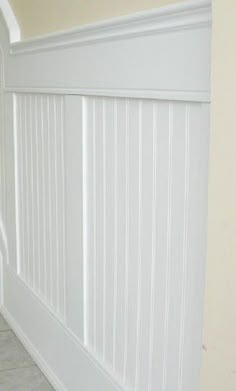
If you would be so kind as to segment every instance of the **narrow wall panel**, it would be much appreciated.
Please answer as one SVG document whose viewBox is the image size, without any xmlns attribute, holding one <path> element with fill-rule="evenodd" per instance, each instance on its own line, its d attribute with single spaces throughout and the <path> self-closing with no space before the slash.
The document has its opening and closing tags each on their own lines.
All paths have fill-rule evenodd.
<svg viewBox="0 0 236 391">
<path fill-rule="evenodd" d="M 64 239 L 64 182 L 63 139 L 62 98 L 32 94 L 18 94 L 15 99 L 16 111 L 16 117 L 15 132 L 17 132 L 16 154 L 17 164 L 17 203 L 21 206 L 18 215 L 18 226 L 19 266 L 20 275 L 34 293 L 39 295 L 45 303 L 64 319 L 65 307 L 64 254 L 65 248 Z"/>
<path fill-rule="evenodd" d="M 95 99 L 94 104 L 94 112 L 96 124 L 95 130 L 96 136 L 95 153 L 96 179 L 96 198 L 95 202 L 96 226 L 95 242 L 96 250 L 96 272 L 95 276 L 96 282 L 96 293 L 95 297 L 96 303 L 96 353 L 102 361 L 104 357 L 104 341 L 103 337 L 104 319 L 104 288 L 105 284 L 104 273 L 105 261 L 106 263 L 105 255 L 105 251 L 104 243 L 106 239 L 105 236 L 105 220 L 104 197 L 105 180 L 104 171 L 105 146 L 104 131 L 103 127 L 104 125 L 103 99 Z"/>
<path fill-rule="evenodd" d="M 19 203 L 19 209 L 18 213 L 19 219 L 19 241 L 18 245 L 19 245 L 18 273 L 25 275 L 25 249 L 24 245 L 25 241 L 25 233 L 24 220 L 23 215 L 24 217 L 24 213 L 23 180 L 22 171 L 24 166 L 24 162 L 23 147 L 24 139 L 22 130 L 23 120 L 23 106 L 22 102 L 17 102 L 15 97 L 15 101 L 17 116 L 17 125 L 16 130 L 17 134 L 18 152 L 18 181 Z"/>
<path fill-rule="evenodd" d="M 5 183 L 5 192 L 6 196 L 5 203 L 5 210 L 6 214 L 5 221 L 5 228 L 9 246 L 8 253 L 8 260 L 11 267 L 17 272 L 17 251 L 16 228 L 16 206 L 15 193 L 16 183 L 14 174 L 16 165 L 15 156 L 15 136 L 16 132 L 15 125 L 16 111 L 14 105 L 14 98 L 13 94 L 6 94 L 4 101 L 4 107 L 3 111 L 4 115 L 4 141 L 5 169 L 5 174 L 8 179 Z"/>
<path fill-rule="evenodd" d="M 32 241 L 33 251 L 33 285 L 36 292 L 39 292 L 39 267 L 40 263 L 39 254 L 40 248 L 39 250 L 40 244 L 38 239 L 39 237 L 39 224 L 38 201 L 38 183 L 37 185 L 38 179 L 38 141 L 37 118 L 37 104 L 36 97 L 32 95 L 31 100 L 31 156 L 32 164 L 31 162 L 32 192 L 32 208 L 33 218 L 32 231 L 33 243 Z"/>
<path fill-rule="evenodd" d="M 34 216 L 33 193 L 33 172 L 32 174 L 33 167 L 32 144 L 32 135 L 33 131 L 32 124 L 32 96 L 28 95 L 25 102 L 26 128 L 26 152 L 27 160 L 26 162 L 27 166 L 26 171 L 27 169 L 27 182 L 26 186 L 27 190 L 27 203 L 28 235 L 28 261 L 29 283 L 35 290 L 34 277 L 35 264 L 34 253 L 34 244 L 35 240 L 34 229 L 34 222 L 35 216 Z"/>
<path fill-rule="evenodd" d="M 65 184 L 65 120 L 65 105 L 63 96 L 55 96 L 55 114 L 56 122 L 55 131 L 57 135 L 56 151 L 57 189 L 57 197 L 58 201 L 57 216 L 58 216 L 57 223 L 58 248 L 59 250 L 58 254 L 59 258 L 58 265 L 59 270 L 58 275 L 58 311 L 60 319 L 65 319 L 66 311 L 66 246 L 65 223 L 65 205 L 66 201 Z"/>
<path fill-rule="evenodd" d="M 181 321 L 182 285 L 182 278 L 184 271 L 185 254 L 184 253 L 186 224 L 187 202 L 186 195 L 188 191 L 188 161 L 189 157 L 188 152 L 188 140 L 189 124 L 188 120 L 189 108 L 188 104 L 180 104 L 176 103 L 171 105 L 170 109 L 172 133 L 172 158 L 171 181 L 170 206 L 171 212 L 170 220 L 169 245 L 169 264 L 166 309 L 165 359 L 165 366 L 166 364 L 164 383 L 167 390 L 173 389 L 179 381 L 179 374 Z"/>
<path fill-rule="evenodd" d="M 51 303 L 52 307 L 58 310 L 59 302 L 58 292 L 59 290 L 58 284 L 59 278 L 59 269 L 60 271 L 58 252 L 58 216 L 57 173 L 57 155 L 56 151 L 57 147 L 57 130 L 56 128 L 57 122 L 55 114 L 55 96 L 49 96 L 48 99 L 47 104 L 49 116 L 48 121 L 48 162 L 50 169 L 50 173 L 49 177 L 50 183 L 50 221 L 49 219 L 50 227 L 50 279 L 50 289 Z"/>
<path fill-rule="evenodd" d="M 117 103 L 117 177 L 117 229 L 116 227 L 117 242 L 116 253 L 117 259 L 114 272 L 116 281 L 114 285 L 115 293 L 114 309 L 115 313 L 115 318 L 114 325 L 115 329 L 114 336 L 115 341 L 114 344 L 114 368 L 120 379 L 122 379 L 124 375 L 124 357 L 125 349 L 124 347 L 125 337 L 125 275 L 127 235 L 126 234 L 126 196 L 126 144 L 127 140 L 126 127 L 127 126 L 126 119 L 126 100 L 118 100 Z"/>
<path fill-rule="evenodd" d="M 128 386 L 134 388 L 136 377 L 136 365 L 137 343 L 137 316 L 138 294 L 138 263 L 140 247 L 138 244 L 139 242 L 140 220 L 139 210 L 140 202 L 139 192 L 141 183 L 140 182 L 139 170 L 138 168 L 141 163 L 141 142 L 142 129 L 140 121 L 140 116 L 141 104 L 139 100 L 130 100 L 129 105 L 129 114 L 128 123 L 129 127 L 128 132 L 128 143 L 129 147 L 128 162 L 129 192 L 128 190 L 129 213 L 128 225 L 129 233 L 128 259 L 129 265 L 130 275 L 129 279 L 132 279 L 132 283 L 128 283 L 127 304 L 127 336 L 126 357 L 125 378 Z"/>
<path fill-rule="evenodd" d="M 21 106 L 20 103 L 22 118 L 21 127 L 20 131 L 22 135 L 22 170 L 20 174 L 19 172 L 19 177 L 21 177 L 22 183 L 22 194 L 21 192 L 22 200 L 22 210 L 23 214 L 22 216 L 24 231 L 23 233 L 24 237 L 24 241 L 22 245 L 24 249 L 24 258 L 21 259 L 22 265 L 22 271 L 25 279 L 29 281 L 29 221 L 28 217 L 29 213 L 28 196 L 28 159 L 27 146 L 26 117 L 26 96 L 22 96 Z M 21 266 L 20 269 L 21 271 Z"/>
<path fill-rule="evenodd" d="M 201 104 L 192 104 L 189 109 L 189 184 L 188 201 L 187 228 L 185 250 L 185 271 L 183 283 L 183 294 L 182 315 L 183 319 L 182 330 L 181 359 L 180 364 L 181 375 L 180 390 L 187 391 L 191 384 L 194 391 L 198 389 L 199 383 L 200 365 L 193 364 L 197 352 L 201 353 L 202 312 L 196 311 L 203 299 L 204 287 L 204 255 L 206 251 L 206 231 L 207 205 L 206 201 L 207 197 L 207 180 L 206 171 L 208 164 L 208 158 L 209 132 L 206 131 L 209 129 L 209 113 L 207 105 Z M 191 337 L 193 332 L 195 336 L 193 340 Z M 201 209 L 203 213 L 197 213 Z M 184 368 L 188 368 L 187 372 Z"/>
<path fill-rule="evenodd" d="M 51 131 L 49 128 L 49 117 L 48 96 L 44 95 L 41 102 L 42 106 L 42 128 L 43 150 L 43 170 L 44 184 L 43 191 L 44 213 L 44 225 L 45 247 L 45 255 L 44 259 L 45 263 L 45 280 L 46 298 L 47 302 L 51 304 L 51 287 L 52 269 L 51 262 L 52 264 L 51 253 L 51 195 L 51 184 L 50 179 L 51 173 L 50 160 L 49 156 L 50 152 L 50 139 L 49 135 Z"/>
<path fill-rule="evenodd" d="M 115 228 L 114 224 L 115 218 L 115 159 L 115 135 L 114 122 L 115 118 L 114 115 L 115 103 L 114 99 L 107 99 L 104 103 L 104 129 L 105 147 L 106 151 L 104 161 L 104 173 L 105 177 L 104 198 L 105 196 L 104 203 L 106 208 L 105 219 L 105 230 L 106 240 L 103 242 L 106 247 L 106 263 L 104 269 L 104 285 L 104 295 L 106 298 L 104 305 L 104 359 L 106 363 L 112 367 L 113 358 L 114 314 L 112 311 L 114 303 L 114 252 Z"/>
<path fill-rule="evenodd" d="M 153 294 L 152 301 L 152 311 L 151 338 L 149 342 L 150 350 L 150 357 L 149 361 L 150 369 L 149 390 L 162 389 L 164 366 L 164 347 L 165 325 L 165 302 L 167 263 L 167 252 L 168 220 L 167 216 L 168 206 L 169 176 L 170 166 L 170 146 L 171 136 L 169 124 L 169 104 L 162 102 L 157 102 L 157 115 L 156 119 L 157 123 L 156 148 L 156 174 L 155 178 L 156 190 L 156 199 L 155 216 L 156 220 L 155 229 L 155 239 L 154 256 L 155 260 L 154 267 L 152 285 Z M 154 348 L 158 345 L 158 349 Z"/>
<path fill-rule="evenodd" d="M 87 304 L 88 308 L 87 313 L 87 344 L 89 349 L 95 352 L 96 340 L 96 302 L 95 298 L 96 292 L 96 246 L 95 242 L 96 232 L 96 213 L 95 215 L 96 207 L 96 152 L 95 148 L 96 140 L 95 118 L 94 101 L 91 99 L 87 99 L 87 110 L 86 121 L 87 125 L 86 134 L 86 168 L 87 176 L 86 180 L 87 188 L 87 261 Z"/>
<path fill-rule="evenodd" d="M 66 268 L 61 270 L 65 273 L 66 285 L 66 321 L 68 326 L 81 341 L 86 342 L 85 337 L 84 322 L 84 304 L 84 292 L 86 288 L 84 284 L 84 267 L 88 267 L 83 263 L 88 261 L 83 258 L 84 254 L 83 231 L 83 152 L 83 141 L 82 127 L 83 123 L 83 101 L 81 97 L 65 97 L 65 109 L 67 134 L 65 148 L 65 168 L 67 173 L 65 182 L 66 188 L 66 250 Z M 57 225 L 62 226 L 62 221 L 59 220 Z M 86 136 L 86 123 L 84 136 Z M 57 243 L 60 247 L 63 244 Z M 61 284 L 58 285 L 60 290 Z"/>
<path fill-rule="evenodd" d="M 140 212 L 141 216 L 139 245 L 140 247 L 139 261 L 138 296 L 137 324 L 138 330 L 137 330 L 136 385 L 139 390 L 146 390 L 148 386 L 149 364 L 149 346 L 148 342 L 150 337 L 150 329 L 147 324 L 147 319 L 150 319 L 151 289 L 151 272 L 152 258 L 153 254 L 152 249 L 153 243 L 152 238 L 153 220 L 152 222 L 153 210 L 153 182 L 154 160 L 155 159 L 153 146 L 154 142 L 153 138 L 155 129 L 154 126 L 154 108 L 152 102 L 143 102 L 141 116 L 141 129 L 142 135 L 141 142 L 142 146 L 140 171 L 141 191 L 141 208 Z"/>
</svg>

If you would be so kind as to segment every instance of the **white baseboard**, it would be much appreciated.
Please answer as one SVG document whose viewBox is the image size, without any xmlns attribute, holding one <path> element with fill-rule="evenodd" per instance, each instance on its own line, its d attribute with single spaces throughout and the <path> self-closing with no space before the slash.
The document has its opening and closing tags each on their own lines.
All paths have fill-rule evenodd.
<svg viewBox="0 0 236 391">
<path fill-rule="evenodd" d="M 35 347 L 8 311 L 3 305 L 0 310 L 0 312 L 4 318 L 21 342 L 25 348 L 31 356 L 37 365 L 51 384 L 54 387 L 56 391 L 67 391 L 66 387 L 64 386 L 55 374 L 50 368 L 45 361 L 42 356 Z"/>
<path fill-rule="evenodd" d="M 116 381 L 81 344 L 65 326 L 55 318 L 55 317 L 49 310 L 26 285 L 9 266 L 3 264 L 4 293 L 3 304 L 0 310 L 4 317 L 25 347 L 45 375 L 57 391 L 124 391 L 123 386 L 119 385 Z"/>
</svg>

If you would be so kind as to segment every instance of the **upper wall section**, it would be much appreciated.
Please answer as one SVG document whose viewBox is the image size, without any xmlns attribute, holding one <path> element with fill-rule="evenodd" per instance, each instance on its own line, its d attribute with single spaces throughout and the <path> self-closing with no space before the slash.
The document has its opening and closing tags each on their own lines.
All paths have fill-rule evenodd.
<svg viewBox="0 0 236 391">
<path fill-rule="evenodd" d="M 86 24 L 109 18 L 128 14 L 143 10 L 178 2 L 181 0 L 131 0 L 133 1 L 121 0 L 117 1 L 113 0 L 88 0 L 84 1 L 80 0 L 22 0 L 10 0 L 10 3 L 20 25 L 23 39 L 26 39 L 46 34 L 50 32 L 63 30 L 77 26 Z"/>
</svg>

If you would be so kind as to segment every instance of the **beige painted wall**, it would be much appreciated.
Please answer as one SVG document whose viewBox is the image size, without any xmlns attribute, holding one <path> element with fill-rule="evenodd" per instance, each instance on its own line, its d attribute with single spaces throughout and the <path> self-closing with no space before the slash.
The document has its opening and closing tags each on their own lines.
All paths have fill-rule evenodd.
<svg viewBox="0 0 236 391">
<path fill-rule="evenodd" d="M 204 331 L 204 346 L 202 378 L 202 391 L 236 391 L 236 385 L 236 102 L 235 98 L 236 84 L 236 0 L 213 0 L 213 31 L 212 62 L 212 115 L 210 155 L 209 205 L 208 242 L 207 274 Z"/>
<path fill-rule="evenodd" d="M 212 0 L 213 4 L 212 91 L 212 116 L 210 155 L 209 204 L 208 245 L 206 293 L 205 303 L 203 365 L 201 391 L 236 391 L 236 117 L 235 113 L 236 109 L 235 97 L 236 85 L 236 0 Z M 12 5 L 23 32 L 23 37 L 27 38 L 103 19 L 176 2 L 176 0 L 57 0 L 11 0 Z"/>
<path fill-rule="evenodd" d="M 21 28 L 23 38 L 27 38 L 36 36 L 43 35 L 49 32 L 66 29 L 100 20 L 105 19 L 159 6 L 177 2 L 178 0 L 96 0 L 10 0 L 13 9 Z"/>
</svg>

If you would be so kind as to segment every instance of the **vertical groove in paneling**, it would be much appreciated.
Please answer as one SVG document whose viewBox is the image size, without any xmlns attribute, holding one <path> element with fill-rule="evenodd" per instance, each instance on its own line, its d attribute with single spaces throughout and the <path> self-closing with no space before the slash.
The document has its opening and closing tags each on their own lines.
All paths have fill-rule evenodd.
<svg viewBox="0 0 236 391">
<path fill-rule="evenodd" d="M 44 224 L 45 246 L 45 296 L 47 303 L 51 304 L 50 290 L 51 275 L 51 271 L 50 262 L 51 264 L 50 255 L 50 245 L 51 241 L 50 228 L 50 198 L 49 185 L 50 187 L 49 180 L 50 175 L 49 156 L 48 152 L 49 138 L 49 129 L 48 106 L 48 96 L 43 96 L 43 138 L 44 136 L 43 152 L 44 184 Z"/>
<path fill-rule="evenodd" d="M 166 257 L 166 263 L 167 265 L 166 270 L 166 274 L 165 279 L 166 279 L 165 302 L 165 322 L 164 345 L 163 370 L 163 382 L 162 387 L 163 391 L 165 391 L 166 387 L 167 362 L 167 351 L 168 337 L 169 315 L 170 293 L 170 259 L 171 233 L 172 203 L 172 152 L 173 144 L 172 146 L 173 134 L 173 103 L 169 103 L 169 159 L 168 182 L 168 199 L 167 222 L 167 240 L 166 244 L 167 248 Z"/>
<path fill-rule="evenodd" d="M 154 318 L 154 304 L 155 296 L 154 292 L 155 284 L 156 245 L 156 231 L 157 193 L 157 177 L 156 179 L 157 171 L 157 111 L 157 104 L 153 102 L 153 163 L 152 194 L 152 211 L 153 215 L 152 220 L 152 248 L 151 271 L 151 285 L 150 308 L 151 306 L 150 313 L 150 320 L 149 343 L 149 356 L 148 363 L 149 369 L 147 386 L 148 384 L 148 391 L 152 391 L 152 370 L 153 350 L 154 346 L 153 345 Z"/>
<path fill-rule="evenodd" d="M 21 228 L 22 221 L 21 218 L 21 153 L 22 155 L 21 148 L 21 117 L 20 108 L 18 102 L 18 98 L 15 94 L 13 98 L 14 99 L 13 103 L 14 107 L 14 139 L 15 137 L 14 143 L 15 165 L 15 180 L 16 202 L 16 229 L 17 235 L 16 233 L 17 247 L 17 273 L 20 274 L 21 272 L 22 255 Z"/>
<path fill-rule="evenodd" d="M 17 272 L 19 275 L 21 258 L 20 251 L 21 253 L 20 240 L 20 197 L 20 181 L 19 177 L 20 173 L 20 155 L 18 146 L 20 141 L 19 136 L 19 115 L 17 105 L 17 97 L 15 94 L 13 97 L 13 116 L 14 138 L 14 145 L 15 177 L 15 202 L 16 224 L 16 242 L 17 252 L 16 250 L 17 256 Z"/>
<path fill-rule="evenodd" d="M 142 258 L 142 162 L 142 143 L 143 137 L 142 133 L 143 131 L 142 120 L 143 122 L 142 113 L 142 101 L 140 101 L 138 114 L 139 116 L 139 127 L 138 131 L 139 143 L 139 163 L 138 167 L 139 177 L 139 189 L 138 193 L 139 203 L 139 213 L 138 211 L 139 218 L 138 227 L 139 225 L 138 256 L 138 292 L 137 315 L 137 332 L 136 341 L 137 345 L 136 358 L 136 365 L 135 386 L 135 390 L 138 390 L 139 376 L 140 376 L 139 369 L 140 342 L 140 333 L 141 311 L 141 306 L 142 284 L 141 276 Z"/>
<path fill-rule="evenodd" d="M 34 194 L 34 180 L 33 169 L 34 165 L 33 156 L 33 149 L 32 151 L 33 145 L 32 146 L 33 140 L 33 121 L 32 104 L 32 100 L 33 98 L 30 94 L 29 99 L 29 144 L 30 166 L 30 187 L 29 191 L 30 195 L 30 217 L 31 215 L 30 222 L 30 242 L 31 250 L 30 254 L 31 254 L 30 258 L 31 270 L 31 284 L 34 290 L 36 285 L 35 276 L 35 229 L 34 225 L 35 219 L 35 215 L 34 198 L 33 200 Z"/>
<path fill-rule="evenodd" d="M 88 349 L 93 351 L 95 344 L 95 324 L 94 320 L 95 312 L 95 288 L 94 284 L 95 280 L 95 252 L 94 250 L 95 238 L 94 220 L 95 222 L 94 209 L 95 200 L 94 195 L 94 181 L 95 183 L 94 170 L 95 166 L 94 162 L 95 158 L 94 153 L 94 121 L 93 117 L 94 111 L 94 106 L 92 98 L 82 98 L 86 100 L 86 106 L 83 106 L 86 112 L 83 112 L 83 120 L 85 124 L 83 122 L 83 147 L 86 139 L 86 151 L 83 150 L 83 155 L 86 160 L 86 170 L 87 176 L 82 180 L 86 182 L 86 216 L 87 220 L 86 224 L 87 236 L 87 243 L 85 244 L 87 251 L 87 262 L 86 266 L 87 272 L 87 276 L 86 280 L 87 286 L 87 343 Z"/>
<path fill-rule="evenodd" d="M 181 296 L 181 306 L 180 311 L 181 315 L 180 336 L 179 341 L 180 345 L 179 354 L 178 382 L 178 391 L 182 391 L 183 375 L 183 356 L 184 342 L 185 326 L 186 304 L 186 290 L 187 268 L 187 257 L 188 235 L 188 224 L 189 192 L 189 114 L 190 108 L 187 102 L 185 108 L 186 112 L 185 121 L 185 171 L 184 175 L 185 179 L 184 192 L 184 216 L 183 239 L 183 261 L 182 278 L 181 285 L 182 283 Z"/>
<path fill-rule="evenodd" d="M 104 243 L 105 247 L 104 251 L 105 259 L 105 272 L 104 276 L 105 290 L 104 294 L 105 296 L 104 316 L 105 320 L 105 328 L 104 339 L 105 351 L 104 360 L 105 364 L 112 368 L 113 356 L 113 312 L 114 296 L 114 201 L 114 167 L 115 163 L 114 144 L 114 100 L 109 98 L 105 100 L 104 123 L 104 137 L 105 135 L 104 152 L 105 156 L 104 163 L 105 174 L 104 176 L 105 180 L 104 197 L 106 201 L 104 205 L 105 210 L 104 214 L 105 224 L 105 230 L 104 234 L 105 238 Z"/>
<path fill-rule="evenodd" d="M 97 256 L 96 249 L 97 251 L 96 240 L 97 231 L 96 220 L 97 222 L 96 215 L 96 187 L 97 183 L 96 172 L 96 129 L 95 106 L 95 100 L 93 99 L 92 103 L 93 117 L 93 121 L 92 125 L 93 131 L 93 167 L 92 171 L 93 179 L 93 243 L 94 241 L 93 246 L 94 251 L 93 255 L 94 261 L 94 298 L 93 296 L 94 304 L 93 324 L 94 328 L 94 350 L 96 353 L 96 348 L 97 340 L 96 336 L 97 318 L 97 307 L 96 298 L 97 282 L 96 284 L 97 276 Z"/>
<path fill-rule="evenodd" d="M 25 208 L 25 195 L 24 197 L 25 191 L 25 183 L 23 174 L 24 170 L 24 159 L 25 155 L 24 140 L 24 102 L 22 96 L 19 96 L 17 100 L 18 100 L 18 105 L 20 113 L 20 124 L 19 128 L 20 132 L 20 143 L 19 147 L 20 147 L 21 160 L 20 171 L 19 175 L 21 179 L 21 184 L 20 182 L 21 190 L 20 194 L 21 204 L 21 223 L 22 221 L 21 228 L 21 239 L 22 253 L 21 262 L 20 273 L 24 279 L 26 276 L 26 241 L 27 233 L 26 229 Z"/>
<path fill-rule="evenodd" d="M 125 191 L 126 195 L 125 206 L 126 221 L 125 226 L 126 233 L 125 250 L 125 294 L 124 325 L 124 366 L 123 381 L 125 384 L 126 378 L 127 361 L 128 335 L 128 297 L 129 289 L 128 291 L 129 275 L 129 101 L 127 98 L 126 103 L 126 114 L 125 112 L 126 120 L 125 126 L 126 128 L 126 148 L 125 152 L 126 168 L 125 167 L 126 172 L 126 176 Z"/>
<path fill-rule="evenodd" d="M 39 230 L 40 250 L 39 254 L 40 258 L 39 265 L 40 272 L 39 291 L 40 296 L 44 298 L 45 296 L 45 249 L 44 226 L 44 185 L 43 154 L 43 149 L 44 145 L 43 140 L 43 128 L 42 97 L 40 94 L 37 98 L 37 118 L 38 126 L 37 124 L 38 157 L 38 186 L 39 208 Z"/>
<path fill-rule="evenodd" d="M 52 306 L 53 298 L 53 279 L 54 281 L 53 272 L 52 247 L 52 192 L 51 185 L 52 181 L 51 174 L 51 160 L 50 158 L 52 151 L 51 139 L 50 138 L 52 130 L 50 127 L 50 117 L 51 113 L 49 105 L 49 97 L 48 95 L 46 99 L 47 125 L 47 149 L 46 154 L 47 152 L 48 168 L 48 206 L 49 204 L 48 213 L 49 236 L 48 234 L 49 241 L 49 245 L 48 252 L 49 253 L 48 260 L 49 265 L 48 269 L 49 279 L 49 297 L 48 301 Z"/>
<path fill-rule="evenodd" d="M 40 106 L 41 120 L 41 126 L 40 130 L 41 136 L 41 160 L 40 164 L 41 164 L 42 186 L 42 224 L 43 238 L 41 238 L 42 242 L 43 252 L 43 277 L 42 282 L 43 284 L 42 289 L 42 293 L 45 299 L 47 290 L 46 283 L 47 262 L 46 245 L 46 237 L 45 206 L 46 201 L 45 198 L 45 144 L 45 115 L 43 103 L 44 98 L 42 95 L 40 98 L 40 102 L 41 108 Z"/>
<path fill-rule="evenodd" d="M 96 130 L 96 175 L 98 179 L 96 182 L 96 223 L 97 227 L 96 232 L 96 257 L 98 266 L 96 269 L 96 351 L 99 358 L 103 361 L 104 353 L 104 344 L 103 340 L 104 330 L 104 305 L 105 301 L 104 292 L 105 279 L 104 273 L 106 264 L 105 253 L 106 250 L 104 245 L 105 241 L 105 224 L 104 185 L 104 156 L 105 152 L 104 147 L 104 127 L 103 104 L 103 99 L 97 99 L 96 97 L 95 102 Z"/>
<path fill-rule="evenodd" d="M 117 314 L 116 321 L 117 325 L 116 340 L 116 373 L 123 381 L 124 371 L 125 338 L 125 288 L 126 278 L 125 274 L 126 256 L 126 186 L 126 138 L 126 99 L 118 99 L 118 137 L 117 141 L 118 159 L 118 204 L 117 239 L 117 254 L 118 258 L 117 269 Z"/>
<path fill-rule="evenodd" d="M 106 293 L 106 283 L 107 273 L 106 275 L 107 269 L 107 252 L 106 245 L 107 247 L 106 238 L 106 211 L 107 193 L 107 189 L 106 184 L 107 180 L 106 171 L 107 154 L 106 149 L 106 136 L 107 138 L 106 131 L 107 131 L 106 126 L 106 101 L 107 100 L 103 99 L 102 106 L 102 114 L 103 130 L 102 134 L 103 140 L 103 338 L 103 361 L 105 360 L 106 350 L 106 300 L 107 302 Z"/>
<path fill-rule="evenodd" d="M 116 98 L 114 101 L 114 283 L 113 298 L 114 296 L 113 303 L 113 355 L 112 364 L 113 372 L 115 372 L 116 360 L 116 335 L 117 329 L 116 331 L 117 307 L 117 269 L 118 261 L 117 250 L 118 252 L 117 245 L 117 236 L 118 212 L 117 208 L 118 198 L 118 155 L 117 148 L 118 134 L 117 123 L 118 119 L 117 114 L 117 105 L 118 103 Z"/>
<path fill-rule="evenodd" d="M 36 239 L 37 247 L 37 254 L 36 261 L 37 265 L 36 269 L 37 289 L 38 294 L 40 294 L 41 280 L 41 252 L 40 229 L 40 214 L 39 191 L 39 147 L 38 124 L 39 113 L 38 106 L 38 97 L 36 96 L 34 97 L 35 105 L 35 113 L 34 120 L 35 118 L 34 126 L 35 132 L 34 136 L 35 144 L 35 157 L 36 161 L 35 166 L 35 178 L 34 176 L 36 186 L 35 187 L 36 198 L 34 207 L 36 211 L 36 217 L 37 223 L 36 227 L 37 235 Z"/>
<path fill-rule="evenodd" d="M 56 286 L 55 291 L 55 297 L 56 295 L 55 301 L 56 311 L 59 312 L 59 294 L 60 290 L 59 277 L 59 270 L 60 266 L 59 261 L 59 231 L 58 224 L 59 226 L 58 215 L 58 191 L 57 170 L 57 154 L 58 156 L 57 150 L 58 140 L 57 142 L 58 137 L 57 132 L 57 125 L 58 121 L 56 109 L 56 98 L 54 95 L 52 104 L 53 106 L 52 110 L 54 127 L 53 126 L 52 132 L 54 137 L 54 141 L 55 155 L 53 161 L 54 165 L 53 172 L 53 176 L 55 179 L 55 261 L 56 259 L 55 266 L 55 282 Z"/>
<path fill-rule="evenodd" d="M 89 137 L 88 132 L 88 111 L 87 98 L 83 96 L 82 101 L 82 167 L 83 165 L 82 172 L 83 178 L 82 182 L 83 190 L 83 337 L 84 345 L 86 346 L 90 344 L 89 335 L 89 320 L 90 322 L 89 313 L 89 308 L 90 302 L 88 296 L 88 291 L 89 287 L 88 282 L 88 275 L 89 271 L 88 264 L 88 245 L 89 241 L 88 226 L 89 222 L 88 199 L 89 196 L 88 191 L 88 177 L 89 173 L 88 160 L 88 141 Z"/>
<path fill-rule="evenodd" d="M 24 136 L 25 156 L 25 163 L 24 167 L 25 177 L 25 195 L 24 195 L 26 207 L 25 206 L 26 216 L 26 234 L 27 238 L 26 245 L 27 249 L 26 262 L 26 277 L 30 284 L 29 265 L 30 261 L 29 259 L 29 255 L 30 251 L 29 250 L 30 246 L 29 237 L 29 177 L 28 172 L 29 168 L 28 155 L 28 145 L 27 141 L 28 137 L 28 127 L 27 112 L 28 100 L 26 95 L 24 98 L 24 120 L 25 118 L 24 125 Z"/>
<path fill-rule="evenodd" d="M 31 191 L 30 189 L 31 195 L 31 226 L 32 248 L 32 285 L 33 289 L 37 292 L 37 280 L 36 276 L 37 270 L 37 261 L 36 257 L 37 239 L 36 220 L 37 216 L 36 215 L 36 208 L 35 185 L 36 175 L 35 170 L 35 140 L 34 142 L 35 136 L 35 106 L 34 102 L 36 96 L 32 95 L 30 101 L 30 148 L 31 170 L 30 175 Z"/>
<path fill-rule="evenodd" d="M 63 276 L 62 283 L 63 294 L 62 315 L 63 319 L 66 323 L 66 257 L 65 228 L 65 168 L 64 145 L 64 127 L 65 129 L 64 120 L 64 97 L 60 97 L 60 110 L 61 114 L 60 118 L 61 144 L 60 149 L 61 153 L 61 157 L 60 159 L 61 163 L 62 181 L 62 187 L 61 191 L 62 197 L 62 203 L 61 207 L 62 219 L 61 225 L 62 231 L 62 272 Z"/>
</svg>

